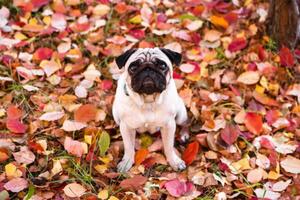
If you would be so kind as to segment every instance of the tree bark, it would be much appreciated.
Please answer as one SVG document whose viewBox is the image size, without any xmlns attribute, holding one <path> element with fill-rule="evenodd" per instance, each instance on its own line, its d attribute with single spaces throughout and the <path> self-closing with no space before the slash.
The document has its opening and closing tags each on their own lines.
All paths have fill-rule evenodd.
<svg viewBox="0 0 300 200">
<path fill-rule="evenodd" d="M 276 42 L 279 49 L 283 45 L 293 49 L 296 45 L 299 39 L 300 33 L 300 0 L 270 0 L 270 5 L 268 14 L 267 25 L 267 30 L 272 39 Z"/>
</svg>

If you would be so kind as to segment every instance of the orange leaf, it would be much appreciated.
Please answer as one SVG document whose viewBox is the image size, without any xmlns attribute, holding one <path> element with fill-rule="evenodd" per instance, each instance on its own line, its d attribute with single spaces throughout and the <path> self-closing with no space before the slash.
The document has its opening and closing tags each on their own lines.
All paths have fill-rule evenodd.
<svg viewBox="0 0 300 200">
<path fill-rule="evenodd" d="M 97 107 L 91 104 L 86 104 L 81 106 L 75 111 L 74 116 L 75 121 L 80 122 L 88 122 L 94 120 L 95 120 L 97 112 Z"/>
<path fill-rule="evenodd" d="M 10 119 L 17 119 L 21 118 L 22 114 L 22 111 L 15 106 L 14 105 L 10 105 L 7 110 L 7 117 Z"/>
<path fill-rule="evenodd" d="M 146 158 L 149 153 L 150 152 L 146 149 L 141 149 L 137 151 L 135 155 L 135 163 L 136 165 L 140 165 Z"/>
<path fill-rule="evenodd" d="M 272 106 L 279 106 L 278 102 L 275 102 L 277 101 L 273 99 L 264 94 L 262 94 L 258 92 L 254 91 L 253 93 L 253 97 L 259 102 L 265 105 Z"/>
<path fill-rule="evenodd" d="M 211 15 L 210 21 L 211 19 L 211 23 L 212 23 L 216 26 L 218 26 L 226 29 L 229 25 L 227 21 L 222 17 L 221 16 L 217 16 L 213 15 L 212 17 Z"/>
<path fill-rule="evenodd" d="M 192 163 L 194 161 L 199 150 L 199 143 L 197 141 L 193 141 L 195 142 L 190 143 L 187 147 L 183 153 L 182 157 L 186 164 L 188 165 Z"/>
<path fill-rule="evenodd" d="M 263 122 L 263 120 L 261 115 L 256 113 L 250 112 L 248 112 L 245 117 L 245 125 L 249 131 L 256 135 L 259 135 L 263 130 L 263 126 L 262 128 Z"/>
</svg>

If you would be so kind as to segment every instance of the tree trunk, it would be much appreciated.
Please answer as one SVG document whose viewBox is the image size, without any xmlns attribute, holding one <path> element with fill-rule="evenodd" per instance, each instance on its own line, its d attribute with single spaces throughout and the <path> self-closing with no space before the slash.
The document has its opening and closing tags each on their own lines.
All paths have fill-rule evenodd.
<svg viewBox="0 0 300 200">
<path fill-rule="evenodd" d="M 296 45 L 300 35 L 300 0 L 270 0 L 270 5 L 268 14 L 267 27 L 268 32 L 271 37 L 277 44 L 279 49 L 283 45 L 293 49 Z"/>
</svg>

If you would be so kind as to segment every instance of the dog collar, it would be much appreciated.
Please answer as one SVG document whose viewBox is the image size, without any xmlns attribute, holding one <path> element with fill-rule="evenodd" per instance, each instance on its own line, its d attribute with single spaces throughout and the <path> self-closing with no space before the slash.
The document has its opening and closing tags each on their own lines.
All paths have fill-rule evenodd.
<svg viewBox="0 0 300 200">
<path fill-rule="evenodd" d="M 124 92 L 126 96 L 129 96 L 129 94 L 125 83 L 124 86 Z"/>
</svg>

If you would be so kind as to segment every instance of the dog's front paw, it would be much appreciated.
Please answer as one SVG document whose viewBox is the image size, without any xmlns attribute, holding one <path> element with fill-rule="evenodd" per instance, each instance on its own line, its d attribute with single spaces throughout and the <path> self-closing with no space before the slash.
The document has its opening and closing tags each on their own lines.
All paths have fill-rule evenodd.
<svg viewBox="0 0 300 200">
<path fill-rule="evenodd" d="M 168 161 L 170 165 L 174 170 L 179 171 L 184 170 L 186 167 L 185 162 L 176 155 L 176 156 Z"/>
<path fill-rule="evenodd" d="M 118 164 L 117 168 L 118 172 L 123 173 L 123 172 L 127 172 L 132 166 L 134 162 L 132 159 L 128 159 L 123 157 L 123 158 Z"/>
</svg>

